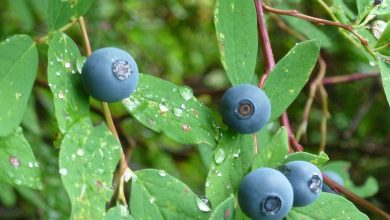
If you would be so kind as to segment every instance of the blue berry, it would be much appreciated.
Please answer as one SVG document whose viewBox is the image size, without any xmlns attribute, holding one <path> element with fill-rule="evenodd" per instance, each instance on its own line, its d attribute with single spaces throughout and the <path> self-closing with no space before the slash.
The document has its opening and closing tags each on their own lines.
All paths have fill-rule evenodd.
<svg viewBox="0 0 390 220">
<path fill-rule="evenodd" d="M 238 200 L 240 207 L 246 215 L 255 220 L 279 220 L 286 216 L 292 207 L 293 199 L 293 190 L 291 185 L 285 176 L 277 170 L 270 168 L 259 168 L 246 175 L 240 184 L 238 191 Z"/>
<path fill-rule="evenodd" d="M 271 105 L 269 100 L 267 96 L 262 89 L 252 85 L 248 84 L 242 84 L 233 87 L 227 90 L 224 94 L 221 100 L 220 109 L 221 115 L 224 122 L 230 128 L 235 131 L 239 133 L 247 134 L 251 133 L 255 133 L 261 129 L 268 121 L 270 117 L 271 113 Z"/>
<path fill-rule="evenodd" d="M 324 171 L 323 174 L 324 174 L 337 183 L 342 186 L 344 186 L 344 182 L 342 178 L 338 173 L 331 171 Z M 330 188 L 327 184 L 323 184 L 322 190 L 323 192 L 334 193 L 336 194 L 338 192 L 336 192 Z"/>
<path fill-rule="evenodd" d="M 323 182 L 321 171 L 316 166 L 311 163 L 304 161 L 293 161 L 288 163 L 283 166 L 282 171 L 290 182 L 293 188 L 294 194 L 294 201 L 293 206 L 305 206 L 315 201 L 319 196 L 322 188 Z"/>
<path fill-rule="evenodd" d="M 130 54 L 123 50 L 116 48 L 109 47 L 100 49 L 93 52 L 91 56 L 88 57 L 82 69 L 82 82 L 85 89 L 89 95 L 98 100 L 108 102 L 114 102 L 119 101 L 130 96 L 131 93 L 136 89 L 138 82 L 138 68 L 136 62 Z"/>
</svg>

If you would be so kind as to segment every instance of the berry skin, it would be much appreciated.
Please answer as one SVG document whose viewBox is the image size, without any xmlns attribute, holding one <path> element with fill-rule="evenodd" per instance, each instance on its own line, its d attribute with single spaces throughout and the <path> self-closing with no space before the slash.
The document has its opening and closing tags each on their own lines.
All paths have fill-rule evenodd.
<svg viewBox="0 0 390 220">
<path fill-rule="evenodd" d="M 246 175 L 240 184 L 238 191 L 238 200 L 240 207 L 246 215 L 255 220 L 279 220 L 286 216 L 292 207 L 293 199 L 293 190 L 291 185 L 285 176 L 277 170 L 270 168 L 259 168 Z"/>
<path fill-rule="evenodd" d="M 344 186 L 344 182 L 342 178 L 338 173 L 331 171 L 324 171 L 323 174 L 324 174 L 337 183 L 342 186 Z M 324 183 L 322 189 L 323 192 L 333 193 L 337 194 L 337 192 L 336 192 L 330 188 L 327 184 Z"/>
<path fill-rule="evenodd" d="M 294 194 L 294 201 L 293 206 L 299 206 L 297 207 L 305 206 L 315 201 L 319 196 L 322 188 L 323 182 L 321 171 L 316 166 L 311 163 L 304 161 L 293 161 L 286 164 L 282 167 L 282 171 L 290 182 L 293 188 Z"/>
<path fill-rule="evenodd" d="M 132 56 L 125 51 L 117 48 L 108 47 L 96 50 L 92 55 L 88 57 L 82 69 L 82 82 L 85 89 L 89 95 L 98 100 L 108 102 L 114 102 L 119 101 L 130 96 L 131 93 L 136 89 L 138 82 L 138 68 Z"/>
<path fill-rule="evenodd" d="M 246 134 L 255 133 L 261 129 L 268 121 L 270 117 L 271 113 L 271 105 L 269 100 L 267 96 L 262 89 L 252 85 L 248 84 L 240 84 L 229 89 L 225 92 L 221 100 L 220 106 L 220 110 L 222 118 L 225 124 L 230 128 L 236 132 Z"/>
</svg>

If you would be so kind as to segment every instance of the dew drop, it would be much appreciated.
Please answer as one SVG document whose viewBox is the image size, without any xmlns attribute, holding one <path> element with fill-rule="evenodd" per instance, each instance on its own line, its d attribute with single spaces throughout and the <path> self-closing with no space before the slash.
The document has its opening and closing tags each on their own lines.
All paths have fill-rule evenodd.
<svg viewBox="0 0 390 220">
<path fill-rule="evenodd" d="M 134 175 L 134 174 L 131 169 L 127 167 L 122 177 L 125 182 L 128 182 Z"/>
<path fill-rule="evenodd" d="M 79 73 L 82 73 L 82 69 L 86 60 L 86 58 L 84 57 L 78 57 L 76 61 L 76 67 Z"/>
<path fill-rule="evenodd" d="M 160 113 L 165 113 L 169 111 L 168 106 L 167 107 L 166 103 L 163 102 L 159 104 L 159 107 Z"/>
<path fill-rule="evenodd" d="M 174 115 L 178 117 L 182 117 L 183 115 L 183 110 L 182 110 L 178 108 L 174 108 L 173 111 Z"/>
<path fill-rule="evenodd" d="M 238 158 L 240 155 L 241 151 L 239 148 L 237 151 L 233 153 L 233 157 Z"/>
<path fill-rule="evenodd" d="M 29 162 L 28 165 L 29 168 L 33 168 L 34 166 L 35 165 L 31 162 Z"/>
<path fill-rule="evenodd" d="M 20 165 L 20 160 L 14 156 L 10 156 L 12 157 L 9 157 L 9 161 L 12 166 L 16 167 L 20 167 L 21 163 Z"/>
<path fill-rule="evenodd" d="M 212 210 L 211 209 L 209 205 L 208 206 L 209 200 L 205 198 L 201 198 L 197 197 L 196 199 L 196 203 L 199 209 L 200 210 L 204 212 L 208 212 Z"/>
<path fill-rule="evenodd" d="M 167 175 L 165 171 L 164 170 L 160 170 L 158 173 L 158 175 L 163 177 Z"/>
<path fill-rule="evenodd" d="M 185 101 L 186 101 L 190 100 L 193 96 L 193 94 L 192 89 L 186 86 L 182 87 L 180 87 L 179 90 L 180 95 L 182 96 Z"/>
<path fill-rule="evenodd" d="M 65 68 L 69 68 L 67 69 L 71 68 L 71 63 L 67 62 L 64 64 Z"/>
<path fill-rule="evenodd" d="M 23 182 L 19 179 L 15 179 L 14 182 L 16 185 L 21 185 L 22 183 Z"/>
<path fill-rule="evenodd" d="M 77 150 L 76 154 L 79 156 L 83 156 L 85 153 L 84 149 L 81 149 L 81 148 Z"/>
<path fill-rule="evenodd" d="M 132 100 L 131 98 L 127 98 L 122 101 L 122 102 L 130 111 L 134 111 L 141 103 L 136 100 Z"/>
<path fill-rule="evenodd" d="M 221 177 L 222 175 L 221 171 L 220 173 L 219 171 L 217 174 L 218 177 Z"/>
<path fill-rule="evenodd" d="M 66 176 L 68 174 L 68 170 L 65 168 L 61 168 L 59 171 L 60 175 L 62 176 Z"/>
<path fill-rule="evenodd" d="M 225 159 L 225 153 L 223 149 L 220 148 L 216 150 L 214 154 L 214 159 L 217 164 L 221 164 Z"/>
<path fill-rule="evenodd" d="M 182 130 L 186 132 L 190 130 L 192 128 L 187 124 L 183 124 L 182 126 Z"/>
<path fill-rule="evenodd" d="M 156 200 L 156 198 L 152 196 L 149 198 L 149 200 L 150 204 L 154 204 Z"/>
</svg>

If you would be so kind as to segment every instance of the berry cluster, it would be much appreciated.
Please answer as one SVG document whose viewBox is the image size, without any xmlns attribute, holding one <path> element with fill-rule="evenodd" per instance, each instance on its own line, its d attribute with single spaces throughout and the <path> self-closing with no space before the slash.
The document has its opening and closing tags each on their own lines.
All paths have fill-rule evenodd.
<svg viewBox="0 0 390 220">
<path fill-rule="evenodd" d="M 136 89 L 138 82 L 138 68 L 136 62 L 130 54 L 123 50 L 116 48 L 109 47 L 96 50 L 92 55 L 88 57 L 82 69 L 82 82 L 85 89 L 89 95 L 98 100 L 108 102 L 114 102 L 119 101 L 130 96 L 131 93 Z"/>
<path fill-rule="evenodd" d="M 258 220 L 274 220 L 283 219 L 288 213 L 293 206 L 298 207 L 305 206 L 312 203 L 318 198 L 323 186 L 323 179 L 320 170 L 314 165 L 305 161 L 292 161 L 287 163 L 278 170 L 270 168 L 260 168 L 253 171 L 246 175 L 239 186 L 238 195 L 239 204 L 244 213 L 253 219 Z"/>
</svg>

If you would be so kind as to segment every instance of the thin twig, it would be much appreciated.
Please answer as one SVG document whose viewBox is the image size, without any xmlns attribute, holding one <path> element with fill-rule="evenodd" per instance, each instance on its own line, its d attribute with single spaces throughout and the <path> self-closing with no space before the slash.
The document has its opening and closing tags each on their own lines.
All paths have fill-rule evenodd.
<svg viewBox="0 0 390 220">
<path fill-rule="evenodd" d="M 296 137 L 297 143 L 300 139 L 301 135 L 306 133 L 309 115 L 312 104 L 317 90 L 319 89 L 321 98 L 323 112 L 321 122 L 321 135 L 320 144 L 319 148 L 320 152 L 325 150 L 326 141 L 327 133 L 327 121 L 329 117 L 328 102 L 328 96 L 326 91 L 322 84 L 322 80 L 325 76 L 326 70 L 326 63 L 320 54 L 318 60 L 319 70 L 317 76 L 314 80 L 310 85 L 310 89 L 309 98 L 308 98 L 305 106 L 301 124 L 299 125 L 297 130 Z M 281 19 L 278 16 L 274 15 L 272 17 L 280 28 L 293 36 L 301 41 L 306 40 L 306 37 L 291 28 Z"/>
<path fill-rule="evenodd" d="M 264 4 L 263 5 L 265 10 L 272 13 L 290 16 L 297 17 L 317 24 L 335 26 L 344 29 L 348 31 L 357 37 L 363 45 L 368 46 L 368 41 L 356 32 L 354 31 L 352 26 L 345 24 L 337 22 L 319 18 L 306 15 L 301 13 L 296 10 L 284 10 L 273 8 Z"/>
<path fill-rule="evenodd" d="M 328 105 L 328 95 L 323 84 L 321 83 L 319 86 L 319 91 L 321 96 L 322 104 L 322 110 L 323 112 L 321 120 L 321 138 L 319 150 L 320 153 L 325 151 L 327 136 L 327 122 L 330 116 Z"/>
<path fill-rule="evenodd" d="M 322 80 L 322 83 L 325 85 L 329 85 L 343 83 L 347 83 L 366 79 L 379 77 L 381 75 L 378 73 L 353 73 L 355 74 L 351 74 L 338 76 L 327 77 Z"/>
<path fill-rule="evenodd" d="M 262 88 L 268 76 L 271 71 L 275 66 L 275 62 L 269 38 L 269 36 L 264 17 L 263 2 L 262 0 L 255 0 L 256 9 L 257 13 L 258 25 L 258 30 L 263 53 L 265 61 L 265 70 L 261 79 L 258 86 Z M 291 127 L 289 123 L 288 116 L 285 111 L 280 118 L 281 125 L 287 128 L 290 145 L 295 150 L 302 151 L 303 147 L 295 140 Z"/>
<path fill-rule="evenodd" d="M 299 141 L 302 135 L 302 134 L 306 134 L 309 117 L 310 111 L 317 91 L 321 84 L 323 78 L 324 78 L 326 71 L 326 64 L 324 60 L 320 55 L 318 58 L 318 64 L 319 68 L 318 73 L 315 79 L 310 83 L 310 87 L 309 96 L 306 103 L 303 114 L 302 119 L 302 121 L 297 130 L 296 137 L 297 141 Z M 320 141 L 323 142 L 323 140 Z"/>
<path fill-rule="evenodd" d="M 294 151 L 295 151 L 299 152 L 304 150 L 304 148 L 299 144 L 295 138 L 290 124 L 289 121 L 288 117 L 287 112 L 284 112 L 280 118 L 280 122 L 282 126 L 284 126 L 287 130 L 289 139 L 290 147 L 292 147 Z"/>
<path fill-rule="evenodd" d="M 263 5 L 263 1 L 261 0 L 256 0 L 255 2 L 257 14 L 258 24 L 259 39 L 262 49 L 265 60 L 265 70 L 259 83 L 259 88 L 263 88 L 265 81 L 267 78 L 269 74 L 274 67 L 275 66 L 275 62 L 271 46 L 268 32 L 265 21 L 264 12 L 262 5 Z"/>
<path fill-rule="evenodd" d="M 383 219 L 390 220 L 390 214 L 387 213 L 366 200 L 360 197 L 352 192 L 348 190 L 331 179 L 327 176 L 323 175 L 324 182 L 332 189 L 346 196 L 348 199 L 362 207 L 368 210 L 381 216 Z"/>
<path fill-rule="evenodd" d="M 124 178 L 123 178 L 126 172 L 127 171 L 131 171 L 128 165 L 122 147 L 121 149 L 121 154 L 119 171 L 118 172 L 119 178 L 115 178 L 116 182 L 115 184 L 116 190 L 115 190 L 118 194 L 118 200 L 123 204 L 127 206 L 126 197 L 125 199 L 124 190 L 124 185 L 123 187 Z M 108 104 L 106 102 L 102 102 L 102 107 L 106 122 L 111 132 L 117 139 L 120 143 L 120 140 L 116 129 L 112 118 Z M 85 22 L 83 17 L 79 17 L 79 23 L 81 28 L 83 39 L 87 54 L 89 57 L 92 53 L 92 49 L 91 48 L 87 30 L 86 27 Z"/>
<path fill-rule="evenodd" d="M 49 38 L 50 33 L 46 35 L 41 37 L 37 38 L 34 40 L 36 44 L 39 44 L 47 42 Z M 59 32 L 63 32 L 67 30 L 73 26 L 77 21 L 78 20 L 72 20 L 71 22 L 62 27 L 58 29 Z"/>
</svg>

